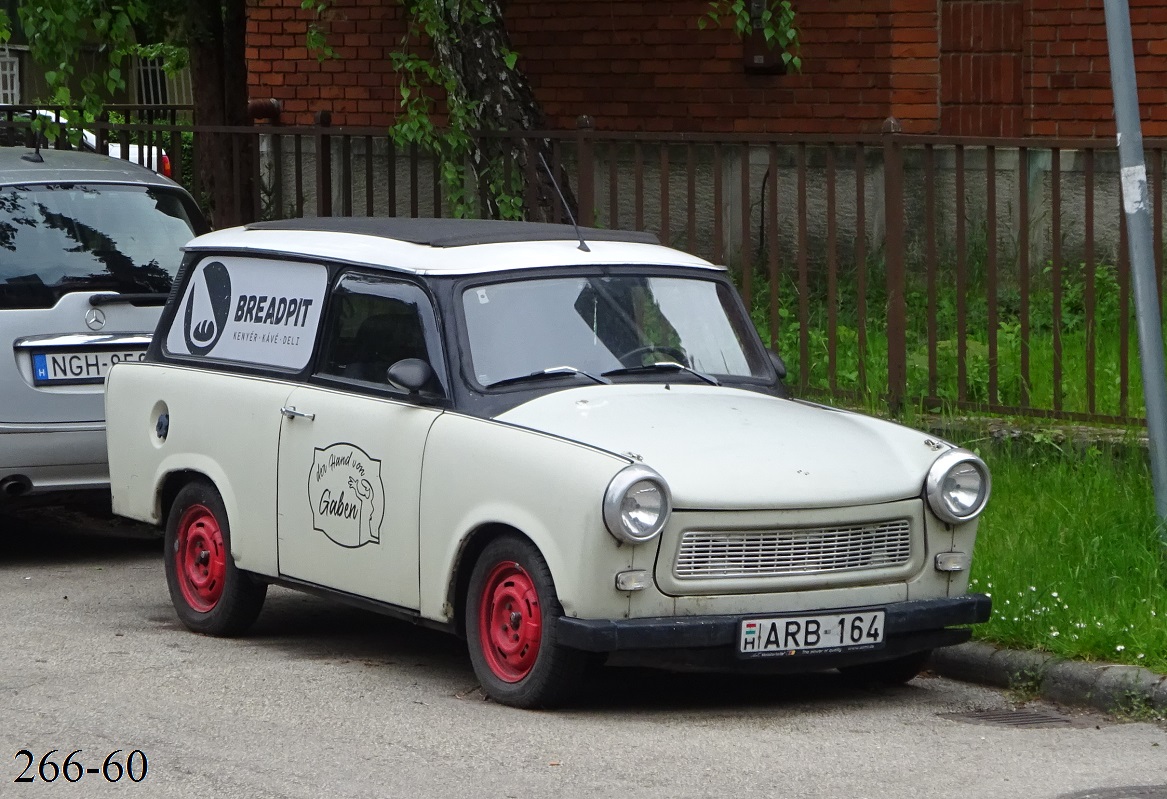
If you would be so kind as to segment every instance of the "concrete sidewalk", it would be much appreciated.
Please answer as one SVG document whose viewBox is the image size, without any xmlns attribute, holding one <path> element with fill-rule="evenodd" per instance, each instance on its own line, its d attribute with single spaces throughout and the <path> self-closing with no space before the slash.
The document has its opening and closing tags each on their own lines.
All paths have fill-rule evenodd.
<svg viewBox="0 0 1167 799">
<path fill-rule="evenodd" d="M 1066 660 L 1046 653 L 1003 649 L 979 641 L 936 650 L 927 667 L 935 673 L 950 678 L 998 687 L 1013 688 L 1056 703 L 1094 708 L 1112 713 L 1122 713 L 1141 716 L 1148 713 L 1167 716 L 1167 676 L 1140 667 Z"/>
</svg>

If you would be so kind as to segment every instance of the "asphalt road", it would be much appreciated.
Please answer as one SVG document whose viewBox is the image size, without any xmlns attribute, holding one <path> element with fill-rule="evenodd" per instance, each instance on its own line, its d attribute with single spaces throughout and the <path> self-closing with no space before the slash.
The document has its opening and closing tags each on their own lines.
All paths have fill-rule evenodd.
<svg viewBox="0 0 1167 799">
<path fill-rule="evenodd" d="M 5 514 L 0 510 L 0 765 L 0 797 L 428 797 L 994 797 L 1167 797 L 1167 728 L 1030 704 L 1023 711 L 1061 712 L 1070 722 L 1046 728 L 968 722 L 951 714 L 1017 708 L 1013 695 L 925 675 L 900 688 L 856 687 L 833 673 L 778 679 L 673 674 L 628 668 L 603 668 L 574 707 L 556 712 L 523 712 L 482 700 L 460 641 L 322 600 L 274 588 L 254 632 L 244 639 L 220 640 L 190 634 L 176 621 L 164 583 L 160 543 L 137 528 L 92 515 Z M 61 766 L 69 754 L 87 771 L 45 782 L 37 772 L 43 756 L 55 749 L 49 760 Z M 100 769 L 113 751 L 120 767 L 133 750 L 133 776 L 109 783 Z"/>
</svg>

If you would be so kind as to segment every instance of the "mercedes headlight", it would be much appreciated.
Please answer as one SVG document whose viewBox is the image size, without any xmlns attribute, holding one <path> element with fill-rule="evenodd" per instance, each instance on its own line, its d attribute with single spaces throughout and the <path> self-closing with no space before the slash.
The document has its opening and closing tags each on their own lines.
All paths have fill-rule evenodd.
<svg viewBox="0 0 1167 799">
<path fill-rule="evenodd" d="M 972 520 L 982 512 L 989 498 L 991 481 L 987 467 L 981 459 L 969 451 L 961 449 L 952 449 L 937 458 L 930 469 L 926 483 L 926 495 L 933 512 L 941 519 L 949 523 L 958 524 Z"/>
<path fill-rule="evenodd" d="M 657 472 L 643 465 L 633 464 L 620 471 L 612 480 L 607 489 L 603 503 L 603 518 L 610 533 L 620 541 L 637 544 L 649 541 L 658 535 L 667 522 L 671 511 L 671 499 L 667 484 Z"/>
</svg>

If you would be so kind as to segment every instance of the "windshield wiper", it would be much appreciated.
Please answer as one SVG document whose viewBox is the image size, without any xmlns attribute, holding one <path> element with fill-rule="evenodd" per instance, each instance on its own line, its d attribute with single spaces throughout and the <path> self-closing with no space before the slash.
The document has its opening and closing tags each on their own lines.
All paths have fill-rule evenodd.
<svg viewBox="0 0 1167 799">
<path fill-rule="evenodd" d="M 693 375 L 711 385 L 720 386 L 720 382 L 712 376 L 696 370 L 683 364 L 672 361 L 661 361 L 646 365 L 620 368 L 602 373 L 602 377 L 610 377 L 616 375 L 625 375 L 651 372 L 663 369 L 674 371 L 682 371 Z"/>
<path fill-rule="evenodd" d="M 602 376 L 598 377 L 587 372 L 571 366 L 555 366 L 536 371 L 525 375 L 521 375 L 503 379 L 487 385 L 486 388 L 495 388 L 517 383 L 549 377 L 556 377 L 568 375 L 581 375 L 601 384 L 610 384 L 611 381 Z"/>
</svg>

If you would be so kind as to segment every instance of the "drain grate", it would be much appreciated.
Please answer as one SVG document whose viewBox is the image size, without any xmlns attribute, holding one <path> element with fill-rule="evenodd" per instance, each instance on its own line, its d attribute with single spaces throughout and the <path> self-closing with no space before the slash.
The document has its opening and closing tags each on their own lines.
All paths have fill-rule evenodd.
<svg viewBox="0 0 1167 799">
<path fill-rule="evenodd" d="M 985 710 L 943 714 L 942 717 L 965 722 L 1019 728 L 1044 728 L 1073 726 L 1073 720 L 1069 717 L 1046 711 L 1020 709 L 1018 710 Z"/>
</svg>

